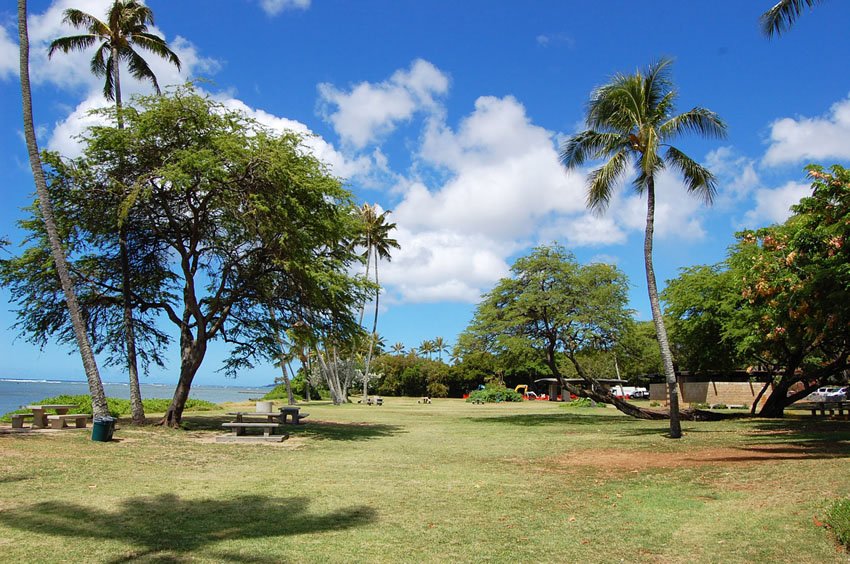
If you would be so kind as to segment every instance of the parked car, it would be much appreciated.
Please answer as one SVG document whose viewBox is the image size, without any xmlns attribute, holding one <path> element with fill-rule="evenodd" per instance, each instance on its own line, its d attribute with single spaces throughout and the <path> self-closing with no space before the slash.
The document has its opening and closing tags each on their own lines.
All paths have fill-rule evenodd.
<svg viewBox="0 0 850 564">
<path fill-rule="evenodd" d="M 848 387 L 827 386 L 816 389 L 817 390 L 808 396 L 807 400 L 816 402 L 839 401 L 844 401 L 847 399 L 848 391 Z"/>
</svg>

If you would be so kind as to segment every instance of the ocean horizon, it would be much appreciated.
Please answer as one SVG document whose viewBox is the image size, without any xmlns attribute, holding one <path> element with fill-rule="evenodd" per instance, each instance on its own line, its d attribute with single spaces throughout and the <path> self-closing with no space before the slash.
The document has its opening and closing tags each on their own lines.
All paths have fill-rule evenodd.
<svg viewBox="0 0 850 564">
<path fill-rule="evenodd" d="M 79 380 L 4 378 L 0 377 L 0 415 L 10 412 L 48 397 L 63 395 L 89 395 L 88 382 Z M 273 385 L 260 386 L 195 385 L 190 392 L 190 397 L 215 403 L 243 401 L 266 393 Z M 142 382 L 140 386 L 143 399 L 160 398 L 170 399 L 177 383 L 152 383 Z M 103 381 L 106 396 L 129 399 L 129 383 Z"/>
</svg>

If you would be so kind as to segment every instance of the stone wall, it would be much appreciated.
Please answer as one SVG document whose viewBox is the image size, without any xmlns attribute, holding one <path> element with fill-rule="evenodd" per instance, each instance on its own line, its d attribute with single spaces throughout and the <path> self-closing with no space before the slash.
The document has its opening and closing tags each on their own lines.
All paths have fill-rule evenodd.
<svg viewBox="0 0 850 564">
<path fill-rule="evenodd" d="M 707 382 L 679 382 L 680 401 L 684 404 L 701 403 L 709 404 L 742 405 L 750 407 L 763 386 L 760 382 L 723 382 L 709 381 Z M 650 384 L 650 400 L 660 402 L 666 406 L 667 401 L 666 384 Z M 762 397 L 760 403 L 764 404 L 769 392 Z"/>
</svg>

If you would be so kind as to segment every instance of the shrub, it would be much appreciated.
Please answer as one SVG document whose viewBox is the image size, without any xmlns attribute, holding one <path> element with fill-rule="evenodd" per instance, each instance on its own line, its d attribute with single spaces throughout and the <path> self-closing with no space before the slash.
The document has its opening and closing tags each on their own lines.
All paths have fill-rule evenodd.
<svg viewBox="0 0 850 564">
<path fill-rule="evenodd" d="M 59 404 L 76 405 L 68 413 L 92 414 L 91 398 L 87 395 L 61 395 L 56 397 L 46 398 L 34 403 L 35 405 L 42 404 Z M 131 400 L 119 398 L 107 398 L 108 409 L 111 416 L 118 417 L 131 414 Z M 146 412 L 155 413 L 161 413 L 166 411 L 171 403 L 170 399 L 154 399 L 143 399 L 143 405 Z M 185 407 L 185 411 L 206 411 L 220 408 L 217 404 L 203 400 L 188 398 Z M 22 409 L 5 414 L 0 420 L 6 422 L 12 421 L 10 415 L 14 413 L 29 413 L 30 410 Z"/>
<path fill-rule="evenodd" d="M 827 521 L 832 528 L 837 539 L 845 548 L 850 548 L 850 497 L 836 502 L 835 502 L 827 514 Z"/>
<path fill-rule="evenodd" d="M 605 407 L 605 403 L 599 403 L 589 398 L 578 398 L 564 404 L 565 409 L 566 408 L 595 407 Z"/>
<path fill-rule="evenodd" d="M 689 404 L 691 405 L 689 406 L 694 409 L 699 409 L 701 410 L 708 409 L 711 407 L 706 403 L 697 402 Z"/>
<path fill-rule="evenodd" d="M 711 409 L 728 409 L 727 405 L 722 403 L 718 403 L 711 406 Z"/>
<path fill-rule="evenodd" d="M 649 405 L 651 407 L 659 407 L 661 404 L 659 402 L 655 401 L 651 401 Z"/>
<path fill-rule="evenodd" d="M 477 401 L 481 401 L 489 403 L 508 402 L 519 402 L 523 401 L 522 395 L 514 391 L 495 384 L 487 384 L 483 390 L 478 390 L 471 393 L 466 401 L 468 402 Z"/>
</svg>

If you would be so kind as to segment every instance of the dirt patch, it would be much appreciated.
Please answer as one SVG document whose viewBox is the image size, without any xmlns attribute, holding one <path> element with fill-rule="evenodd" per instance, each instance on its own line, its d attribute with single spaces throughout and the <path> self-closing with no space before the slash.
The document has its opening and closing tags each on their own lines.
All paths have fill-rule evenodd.
<svg viewBox="0 0 850 564">
<path fill-rule="evenodd" d="M 710 448 L 691 450 L 686 453 L 677 453 L 628 450 L 594 450 L 569 453 L 547 459 L 545 465 L 556 471 L 565 471 L 577 467 L 589 467 L 619 471 L 638 471 L 652 469 L 667 469 L 690 468 L 705 466 L 744 466 L 774 462 L 831 458 L 848 458 L 847 448 L 836 444 L 834 448 L 822 449 L 791 445 L 781 446 L 758 446 L 746 448 Z"/>
</svg>

